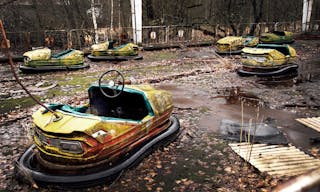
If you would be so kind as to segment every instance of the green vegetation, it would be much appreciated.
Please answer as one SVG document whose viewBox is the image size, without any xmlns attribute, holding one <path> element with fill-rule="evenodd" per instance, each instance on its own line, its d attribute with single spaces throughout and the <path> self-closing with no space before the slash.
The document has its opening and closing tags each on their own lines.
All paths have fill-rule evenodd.
<svg viewBox="0 0 320 192">
<path fill-rule="evenodd" d="M 209 107 L 205 106 L 201 106 L 199 110 L 199 111 L 201 114 L 211 111 Z"/>
<path fill-rule="evenodd" d="M 47 96 L 47 98 L 51 98 L 55 96 L 71 96 L 78 92 L 85 92 L 91 84 L 97 81 L 98 77 L 98 73 L 94 74 L 89 74 L 85 76 L 82 75 L 84 74 L 79 74 L 71 76 L 66 79 L 66 78 L 62 76 L 56 78 L 57 84 L 58 82 L 58 87 L 56 87 L 48 91 Z"/>
<path fill-rule="evenodd" d="M 150 52 L 150 54 L 146 55 L 144 58 L 145 61 L 159 61 L 164 60 L 177 59 L 178 57 L 178 53 L 176 52 L 158 51 L 160 52 Z"/>
<path fill-rule="evenodd" d="M 84 77 L 83 74 L 78 74 L 70 76 L 66 78 L 65 76 L 60 76 L 54 77 L 55 81 L 59 85 L 55 87 L 51 89 L 50 89 L 42 95 L 41 96 L 37 96 L 35 97 L 41 101 L 52 98 L 58 96 L 74 96 L 78 94 L 76 93 L 82 92 L 86 92 L 90 84 L 96 82 L 98 78 L 98 73 L 94 73 L 96 74 L 88 74 Z M 27 96 L 25 97 L 14 99 L 8 99 L 1 101 L 0 106 L 0 115 L 18 108 L 27 108 L 32 106 L 36 104 L 36 103 L 31 97 Z M 42 86 L 47 86 L 47 84 L 46 84 Z"/>
<path fill-rule="evenodd" d="M 13 110 L 19 108 L 25 108 L 30 107 L 36 104 L 36 103 L 32 98 L 28 97 L 22 97 L 24 98 L 12 99 L 6 99 L 4 103 L 4 101 L 1 101 L 0 106 L 0 114 L 4 114 L 5 113 Z M 40 98 L 38 97 L 37 97 L 35 98 Z"/>
</svg>

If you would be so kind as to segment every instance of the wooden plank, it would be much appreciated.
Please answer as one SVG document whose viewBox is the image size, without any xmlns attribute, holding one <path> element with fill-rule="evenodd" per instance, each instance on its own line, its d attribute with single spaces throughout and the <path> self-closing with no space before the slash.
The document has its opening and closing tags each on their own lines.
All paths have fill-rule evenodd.
<svg viewBox="0 0 320 192">
<path fill-rule="evenodd" d="M 258 161 L 267 163 L 271 162 L 275 162 L 279 163 L 286 162 L 304 161 L 308 161 L 312 160 L 313 162 L 313 158 L 307 157 L 299 157 L 295 158 L 295 156 L 286 156 L 289 158 L 272 158 L 274 157 L 268 158 L 257 158 L 257 160 L 260 160 Z"/>
<path fill-rule="evenodd" d="M 319 168 L 319 166 L 308 166 L 310 167 L 305 168 L 307 167 L 302 167 L 293 169 L 277 170 L 275 170 L 265 171 L 271 175 L 275 174 L 278 175 L 289 175 L 289 174 L 298 172 L 300 173 L 304 173 L 314 169 Z"/>
<path fill-rule="evenodd" d="M 268 156 L 262 155 L 251 155 L 250 158 L 254 158 L 255 159 L 269 161 L 267 160 L 272 160 L 272 159 L 280 161 L 287 160 L 292 160 L 290 161 L 297 159 L 304 160 L 308 159 L 312 159 L 312 158 L 303 154 L 290 154 L 278 153 L 280 154 L 266 155 Z M 247 153 L 236 153 L 239 155 L 243 157 L 249 157 L 249 152 Z"/>
<path fill-rule="evenodd" d="M 256 166 L 254 167 L 259 167 L 260 170 L 270 171 L 279 170 L 292 169 L 296 169 L 301 168 L 301 163 L 297 163 L 297 162 L 290 164 L 272 164 L 266 165 L 268 164 L 262 164 L 256 163 L 253 161 L 252 160 L 252 165 Z M 309 166 L 308 167 L 315 166 L 320 167 L 320 165 L 319 163 L 309 162 L 304 164 Z"/>
<path fill-rule="evenodd" d="M 299 122 L 319 132 L 320 132 L 320 117 L 313 117 L 311 118 L 301 118 L 295 119 Z"/>
<path fill-rule="evenodd" d="M 268 164 L 261 164 L 257 163 L 254 165 L 259 166 L 260 169 L 266 169 L 274 171 L 276 170 L 280 170 L 295 169 L 295 170 L 298 169 L 302 168 L 307 169 L 314 166 L 316 167 L 320 167 L 320 163 L 312 162 L 311 161 L 307 163 L 299 163 L 295 162 L 295 164 L 289 164 L 291 163 L 285 164 L 277 164 L 271 163 L 267 165 Z"/>
<path fill-rule="evenodd" d="M 240 147 L 242 148 L 233 147 L 234 150 L 238 150 L 236 152 L 242 153 L 244 152 L 246 153 L 250 151 L 251 149 L 251 155 L 258 155 L 258 156 L 263 154 L 264 155 L 269 155 L 282 153 L 286 153 L 290 151 L 291 154 L 301 154 L 301 151 L 295 147 L 294 146 L 282 147 L 278 145 L 272 145 L 273 148 L 269 148 L 271 149 L 265 147 L 261 148 L 253 147 L 251 148 L 249 144 L 248 147 Z"/>
<path fill-rule="evenodd" d="M 320 124 L 320 118 L 309 118 L 310 121 L 317 124 Z"/>
<path fill-rule="evenodd" d="M 253 144 L 253 145 L 246 143 L 233 143 L 229 145 L 232 149 L 235 152 L 245 160 L 258 169 L 259 171 L 266 172 L 272 175 L 282 175 L 292 176 L 300 174 L 318 167 L 320 167 L 320 160 L 314 158 L 304 153 L 304 152 L 293 146 L 274 145 L 258 144 Z M 249 156 L 251 150 L 251 156 Z"/>
<path fill-rule="evenodd" d="M 318 129 L 318 124 L 314 122 L 310 119 L 303 119 L 301 120 L 300 121 L 300 122 L 306 125 L 315 129 Z"/>
<path fill-rule="evenodd" d="M 302 160 L 301 162 L 297 161 L 291 162 L 289 161 L 280 163 L 274 162 L 262 162 L 258 160 L 254 159 L 250 160 L 250 163 L 256 167 L 259 167 L 259 169 L 263 169 L 263 171 L 272 170 L 292 169 L 294 169 L 303 167 L 307 168 L 311 166 L 319 166 L 320 168 L 320 161 L 316 162 L 318 161 L 311 160 L 313 161 L 310 160 L 307 162 L 302 163 Z M 268 170 L 265 170 L 266 169 Z"/>
<path fill-rule="evenodd" d="M 250 151 L 251 150 L 251 154 L 258 155 L 262 154 L 265 155 L 270 155 L 274 154 L 285 153 L 289 152 L 293 154 L 294 153 L 300 154 L 300 152 L 297 148 L 291 147 L 287 147 L 289 148 L 275 148 L 267 150 L 261 150 L 257 148 L 256 149 L 252 148 L 252 150 L 250 148 L 246 150 Z M 244 152 L 244 149 L 243 150 Z"/>
<path fill-rule="evenodd" d="M 289 171 L 284 174 L 280 172 L 272 172 L 267 174 L 278 176 L 285 176 L 283 175 L 288 176 L 295 176 L 303 174 L 309 171 L 303 170 L 291 170 Z"/>
<path fill-rule="evenodd" d="M 253 146 L 249 145 L 243 146 L 245 145 L 239 146 L 233 146 L 233 147 L 238 149 L 239 151 L 243 150 L 244 151 L 248 151 L 252 149 L 252 151 L 254 151 L 256 153 L 260 151 L 263 152 L 274 151 L 275 147 L 277 149 L 279 149 L 279 145 L 271 145 L 258 147 L 254 145 L 256 145 L 255 143 Z M 291 149 L 296 149 L 295 147 L 289 146 L 291 147 L 287 147 L 286 150 L 290 149 L 293 148 Z M 259 149 L 259 151 L 254 150 L 256 149 Z"/>
<path fill-rule="evenodd" d="M 253 151 L 251 152 L 251 156 L 259 157 L 262 158 L 266 156 L 278 156 L 282 154 L 286 154 L 289 153 L 291 155 L 298 155 L 296 156 L 302 155 L 304 155 L 299 152 L 300 151 L 290 151 L 292 150 L 285 151 L 281 150 L 283 151 L 278 150 L 280 151 L 269 151 L 265 152 L 261 151 Z M 243 152 L 239 152 L 242 153 L 249 153 L 249 151 L 241 151 Z"/>
<path fill-rule="evenodd" d="M 294 146 L 275 145 L 261 146 L 262 147 L 256 146 L 261 144 L 252 144 L 254 145 L 248 144 L 246 142 L 246 146 L 244 146 L 244 144 L 240 147 L 236 145 L 228 145 L 230 146 L 234 149 L 243 149 L 245 151 L 250 150 L 257 151 L 261 150 L 262 151 L 286 151 L 290 150 L 295 151 L 301 151 Z M 270 149 L 272 150 L 269 150 Z"/>
</svg>

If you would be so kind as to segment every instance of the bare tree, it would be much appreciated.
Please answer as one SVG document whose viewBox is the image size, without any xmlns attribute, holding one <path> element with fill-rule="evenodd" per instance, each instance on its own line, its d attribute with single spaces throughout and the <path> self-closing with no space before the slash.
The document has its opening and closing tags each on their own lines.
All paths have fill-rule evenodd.
<svg viewBox="0 0 320 192">
<path fill-rule="evenodd" d="M 0 7 L 7 6 L 5 5 L 11 4 L 19 0 L 9 0 L 0 4 Z"/>
<path fill-rule="evenodd" d="M 250 0 L 252 6 L 253 14 L 253 24 L 251 26 L 250 31 L 250 35 L 254 35 L 254 32 L 258 23 L 261 21 L 263 14 L 262 15 L 263 11 L 264 0 Z"/>
<path fill-rule="evenodd" d="M 174 1 L 168 0 L 143 0 L 143 25 L 190 25 L 199 24 L 222 25 L 230 27 L 232 33 L 235 34 L 241 31 L 239 23 L 279 22 L 282 21 L 299 21 L 302 17 L 302 0 L 297 1 L 279 0 L 182 0 L 178 0 Z M 49 29 L 93 28 L 91 14 L 87 14 L 91 4 L 91 0 L 26 0 L 22 1 L 14 0 L 2 0 L 0 3 L 0 15 L 9 31 Z M 117 8 L 112 9 L 112 0 L 104 0 L 100 2 L 101 13 L 97 19 L 97 25 L 101 27 L 109 27 L 112 21 L 112 28 L 116 22 L 121 22 L 121 26 L 131 26 L 130 3 L 126 0 L 118 0 Z M 314 6 L 311 16 L 311 20 L 320 19 L 319 9 L 320 5 L 320 0 L 314 0 Z M 251 25 L 251 34 L 255 29 L 256 25 Z M 114 19 L 112 20 L 111 11 L 115 11 L 113 15 Z M 120 2 L 120 10 L 117 9 Z"/>
</svg>

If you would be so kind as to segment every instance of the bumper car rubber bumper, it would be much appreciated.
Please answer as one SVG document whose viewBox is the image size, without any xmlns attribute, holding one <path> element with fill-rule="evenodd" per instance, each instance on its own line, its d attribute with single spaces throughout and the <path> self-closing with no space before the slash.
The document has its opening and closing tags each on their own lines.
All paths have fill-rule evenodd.
<svg viewBox="0 0 320 192">
<path fill-rule="evenodd" d="M 233 54 L 235 55 L 243 53 L 242 52 L 242 50 L 237 50 L 223 51 L 216 50 L 215 52 L 220 55 L 224 55 Z"/>
<path fill-rule="evenodd" d="M 268 77 L 284 75 L 293 73 L 297 71 L 298 67 L 298 65 L 296 64 L 292 65 L 291 65 L 281 68 L 277 69 L 273 71 L 259 72 L 253 71 L 249 71 L 242 69 L 238 69 L 237 72 L 240 76 L 251 76 L 264 77 Z"/>
<path fill-rule="evenodd" d="M 15 167 L 15 173 L 17 178 L 28 181 L 33 181 L 41 185 L 50 185 L 66 187 L 72 187 L 76 188 L 90 186 L 105 182 L 117 176 L 124 170 L 132 166 L 144 157 L 155 148 L 163 145 L 169 142 L 174 140 L 179 135 L 180 131 L 180 127 L 179 120 L 175 117 L 170 117 L 171 124 L 168 129 L 150 140 L 148 142 L 141 146 L 131 154 L 126 159 L 115 165 L 111 167 L 104 169 L 99 169 L 95 172 L 82 174 L 62 174 L 48 173 L 38 168 L 34 168 L 32 164 L 36 163 L 32 161 L 36 161 L 34 149 L 36 145 L 33 145 L 26 150 L 26 151 L 18 160 Z"/>
<path fill-rule="evenodd" d="M 90 60 L 95 61 L 122 61 L 135 60 L 139 60 L 143 59 L 143 56 L 138 55 L 134 56 L 95 56 L 90 54 L 90 55 L 87 56 Z"/>
<path fill-rule="evenodd" d="M 90 66 L 87 64 L 83 64 L 85 65 L 74 65 L 64 66 L 66 65 L 60 66 L 49 66 L 35 67 L 31 67 L 23 65 L 20 65 L 19 69 L 23 72 L 26 73 L 45 72 L 54 71 L 71 70 L 75 70 L 87 68 Z"/>
</svg>

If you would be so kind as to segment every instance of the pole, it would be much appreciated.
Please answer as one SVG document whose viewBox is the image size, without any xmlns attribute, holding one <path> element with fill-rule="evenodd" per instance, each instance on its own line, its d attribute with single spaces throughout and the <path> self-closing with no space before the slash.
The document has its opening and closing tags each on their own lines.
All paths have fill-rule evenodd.
<svg viewBox="0 0 320 192">
<path fill-rule="evenodd" d="M 136 11 L 135 12 L 136 19 L 136 23 L 137 39 L 137 44 L 141 44 L 142 42 L 142 0 L 135 0 L 136 5 L 135 6 Z"/>
<path fill-rule="evenodd" d="M 113 0 L 111 0 L 111 14 L 110 18 L 111 16 L 111 21 L 110 26 L 112 32 L 113 30 L 113 6 L 114 8 L 113 4 Z"/>
<path fill-rule="evenodd" d="M 133 35 L 134 43 L 138 44 L 142 43 L 142 1 L 140 0 L 131 0 L 131 7 L 132 19 Z"/>
<path fill-rule="evenodd" d="M 311 17 L 312 12 L 313 0 L 309 0 L 308 6 L 307 21 L 307 30 L 309 30 Z"/>
<path fill-rule="evenodd" d="M 309 29 L 309 25 L 311 17 L 312 10 L 313 0 L 303 0 L 303 8 L 302 25 L 302 32 L 307 32 Z"/>
<path fill-rule="evenodd" d="M 5 46 L 8 58 L 9 58 L 9 62 L 11 70 L 12 73 L 15 78 L 16 81 L 33 100 L 40 105 L 52 113 L 55 117 L 56 118 L 52 121 L 58 121 L 63 117 L 61 116 L 60 116 L 55 112 L 53 110 L 46 106 L 33 96 L 26 88 L 19 79 L 15 71 L 15 70 L 11 53 L 9 49 L 9 46 L 7 42 L 8 41 L 6 35 L 3 24 L 2 20 L 0 18 L 0 26 L 2 37 L 5 43 Z"/>
<path fill-rule="evenodd" d="M 98 43 L 98 38 L 97 25 L 95 11 L 94 4 L 94 0 L 91 0 L 91 10 L 93 23 L 95 35 L 95 43 Z"/>
<path fill-rule="evenodd" d="M 136 19 L 135 12 L 136 11 L 135 8 L 135 0 L 131 0 L 130 3 L 131 1 L 131 7 L 132 21 L 133 35 L 133 39 L 134 43 L 137 43 L 136 23 Z"/>
</svg>

